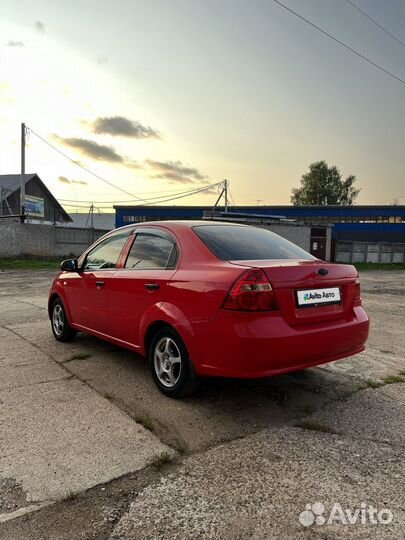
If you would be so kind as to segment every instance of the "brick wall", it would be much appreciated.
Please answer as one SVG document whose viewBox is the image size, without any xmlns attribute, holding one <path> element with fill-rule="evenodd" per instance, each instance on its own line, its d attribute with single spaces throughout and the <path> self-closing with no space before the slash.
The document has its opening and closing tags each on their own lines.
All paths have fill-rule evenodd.
<svg viewBox="0 0 405 540">
<path fill-rule="evenodd" d="M 28 224 L 22 224 L 14 222 L 0 222 L 0 257 L 14 257 L 24 255 L 61 258 L 71 255 L 78 256 L 95 240 L 107 232 L 105 231 L 96 229 L 92 231 L 88 228 L 74 228 L 56 227 L 48 225 Z"/>
<path fill-rule="evenodd" d="M 0 222 L 0 256 L 7 256 L 11 257 L 21 255 L 21 230 L 19 224 L 9 221 L 11 222 Z"/>
<path fill-rule="evenodd" d="M 287 225 L 275 223 L 264 227 L 292 242 L 310 253 L 311 241 L 310 243 L 311 235 L 311 227 L 303 225 L 298 226 L 292 225 Z"/>
<path fill-rule="evenodd" d="M 12 257 L 22 255 L 29 255 L 61 258 L 72 255 L 78 256 L 95 240 L 107 231 L 94 229 L 92 233 L 90 228 L 72 228 L 34 224 L 22 224 L 14 222 L 0 222 L 0 257 Z M 291 225 L 275 223 L 264 227 L 291 241 L 309 252 L 310 251 L 311 227 L 304 225 Z M 330 261 L 330 248 L 331 228 L 327 229 L 327 244 L 326 259 Z"/>
</svg>

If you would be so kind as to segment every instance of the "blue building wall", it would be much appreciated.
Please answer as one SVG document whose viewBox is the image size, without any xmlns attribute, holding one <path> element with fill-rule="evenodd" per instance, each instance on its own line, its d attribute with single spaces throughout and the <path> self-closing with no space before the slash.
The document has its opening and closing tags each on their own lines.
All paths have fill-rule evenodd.
<svg viewBox="0 0 405 540">
<path fill-rule="evenodd" d="M 345 240 L 350 241 L 355 240 L 359 241 L 378 242 L 382 242 L 405 243 L 405 223 L 335 223 L 332 232 L 332 237 L 337 240 L 343 241 Z"/>
<path fill-rule="evenodd" d="M 390 206 L 386 205 L 378 206 L 364 206 L 241 206 L 237 207 L 238 212 L 266 215 L 278 215 L 305 221 L 316 224 L 334 223 L 332 237 L 336 240 L 349 240 L 387 242 L 405 242 L 405 205 Z M 175 219 L 202 219 L 204 211 L 211 210 L 209 206 L 116 206 L 116 227 L 144 221 Z M 219 212 L 224 208 L 217 208 Z"/>
</svg>

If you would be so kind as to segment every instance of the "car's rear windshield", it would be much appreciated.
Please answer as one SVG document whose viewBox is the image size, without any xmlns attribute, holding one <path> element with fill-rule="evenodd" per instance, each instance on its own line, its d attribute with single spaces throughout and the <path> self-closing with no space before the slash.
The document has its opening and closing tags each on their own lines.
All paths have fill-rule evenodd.
<svg viewBox="0 0 405 540">
<path fill-rule="evenodd" d="M 219 259 L 226 260 L 254 260 L 277 259 L 299 259 L 314 260 L 315 258 L 306 251 L 278 235 L 268 230 L 251 226 L 219 225 L 200 225 L 192 228 L 197 235 L 204 243 Z"/>
</svg>

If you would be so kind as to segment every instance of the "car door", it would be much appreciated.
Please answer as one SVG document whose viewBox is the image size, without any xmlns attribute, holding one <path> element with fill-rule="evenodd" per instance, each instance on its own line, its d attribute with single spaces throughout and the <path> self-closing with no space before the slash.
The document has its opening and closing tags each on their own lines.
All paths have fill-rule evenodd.
<svg viewBox="0 0 405 540">
<path fill-rule="evenodd" d="M 65 289 L 73 322 L 87 329 L 98 332 L 104 335 L 108 335 L 112 332 L 109 326 L 108 307 L 108 292 L 121 252 L 129 237 L 130 231 L 113 235 L 101 241 L 85 255 L 78 273 L 68 282 Z"/>
<path fill-rule="evenodd" d="M 142 227 L 135 230 L 134 239 L 123 268 L 116 270 L 109 292 L 110 298 L 109 302 L 110 324 L 112 331 L 112 336 L 136 347 L 140 346 L 140 325 L 142 318 L 154 307 L 164 302 L 167 295 L 168 283 L 176 270 L 176 264 L 178 257 L 178 248 L 175 238 L 169 233 L 161 229 Z"/>
</svg>

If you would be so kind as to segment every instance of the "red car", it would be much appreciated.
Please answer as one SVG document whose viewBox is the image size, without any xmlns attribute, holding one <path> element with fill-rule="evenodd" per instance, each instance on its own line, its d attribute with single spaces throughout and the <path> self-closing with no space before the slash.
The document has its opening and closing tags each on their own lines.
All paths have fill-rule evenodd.
<svg viewBox="0 0 405 540">
<path fill-rule="evenodd" d="M 130 225 L 110 232 L 97 241 L 78 259 L 65 260 L 51 287 L 49 298 L 49 314 L 55 339 L 68 342 L 79 330 L 91 334 L 148 357 L 153 377 L 160 390 L 168 396 L 177 397 L 190 393 L 195 387 L 200 376 L 215 376 L 256 378 L 294 371 L 340 359 L 363 351 L 369 328 L 369 320 L 362 306 L 358 273 L 353 266 L 325 262 L 315 258 L 301 248 L 268 230 L 244 225 L 205 221 L 166 221 Z"/>
</svg>

